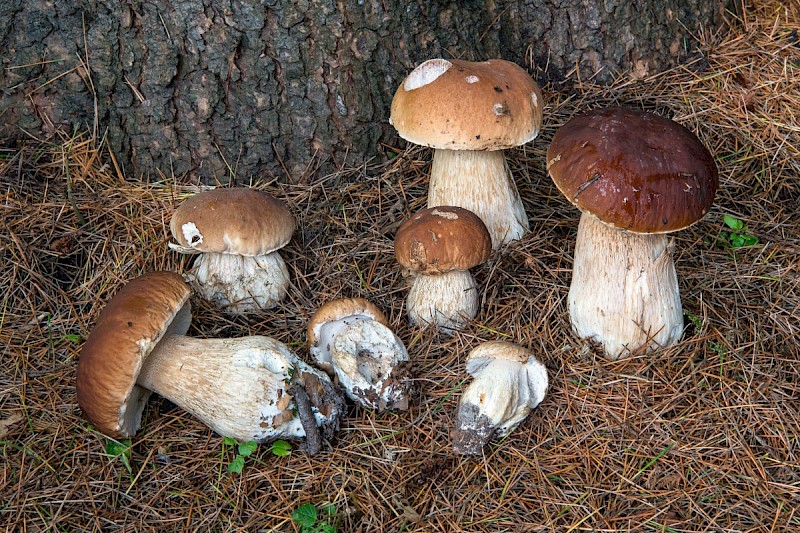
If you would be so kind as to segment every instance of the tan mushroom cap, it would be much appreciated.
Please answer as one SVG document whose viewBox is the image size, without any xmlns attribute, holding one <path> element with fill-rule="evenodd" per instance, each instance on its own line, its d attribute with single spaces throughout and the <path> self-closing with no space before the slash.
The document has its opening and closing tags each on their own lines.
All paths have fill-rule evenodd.
<svg viewBox="0 0 800 533">
<path fill-rule="evenodd" d="M 472 62 L 459 60 L 431 59 L 421 64 L 412 71 L 396 91 L 391 107 L 390 121 L 401 137 L 413 143 L 439 149 L 462 150 L 502 150 L 527 143 L 537 136 L 542 124 L 543 103 L 541 89 L 524 69 L 512 62 L 496 59 L 483 62 Z"/>
<path fill-rule="evenodd" d="M 319 336 L 319 331 L 323 324 L 336 321 L 351 316 L 363 316 L 368 317 L 385 326 L 389 326 L 388 321 L 383 312 L 373 303 L 363 298 L 347 298 L 328 301 L 319 308 L 310 319 L 307 328 L 307 342 L 309 347 L 314 346 Z"/>
<path fill-rule="evenodd" d="M 492 251 L 491 237 L 483 221 L 469 210 L 453 206 L 435 206 L 418 212 L 400 226 L 395 237 L 395 256 L 400 265 L 422 274 L 438 274 L 456 270 L 467 270 L 487 260 Z"/>
<path fill-rule="evenodd" d="M 510 361 L 519 363 L 523 365 L 527 363 L 529 358 L 534 355 L 532 351 L 512 342 L 504 341 L 487 341 L 474 348 L 469 354 L 467 358 L 466 363 L 468 373 L 473 374 L 473 369 L 478 368 L 486 362 L 497 359 Z"/>
<path fill-rule="evenodd" d="M 117 292 L 102 311 L 93 330 L 81 350 L 78 364 L 76 385 L 78 402 L 86 418 L 100 431 L 112 437 L 132 437 L 139 428 L 142 410 L 151 392 L 135 384 L 145 360 L 166 333 L 182 335 L 188 331 L 191 321 L 190 290 L 180 275 L 170 272 L 153 272 L 131 280 Z"/>
<path fill-rule="evenodd" d="M 295 228 L 295 219 L 285 204 L 270 194 L 263 191 L 246 188 L 220 188 L 199 193 L 183 202 L 173 214 L 170 225 L 172 235 L 182 247 L 192 248 L 200 252 L 235 254 L 246 256 L 266 255 L 285 246 L 290 241 Z"/>
<path fill-rule="evenodd" d="M 571 203 L 610 226 L 636 233 L 666 233 L 682 229 L 700 220 L 710 210 L 718 185 L 718 172 L 713 157 L 692 132 L 672 120 L 644 111 L 614 107 L 592 110 L 570 120 L 556 132 L 547 153 L 547 168 L 555 184 Z"/>
</svg>

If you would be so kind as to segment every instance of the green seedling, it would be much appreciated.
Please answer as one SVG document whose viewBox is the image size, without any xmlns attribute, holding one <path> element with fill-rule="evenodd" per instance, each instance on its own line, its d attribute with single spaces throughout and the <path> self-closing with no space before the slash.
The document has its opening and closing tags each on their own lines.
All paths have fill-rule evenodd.
<svg viewBox="0 0 800 533">
<path fill-rule="evenodd" d="M 283 457 L 290 455 L 292 450 L 291 445 L 287 441 L 279 439 L 272 443 L 271 450 L 274 456 Z"/>
<path fill-rule="evenodd" d="M 227 469 L 230 474 L 241 474 L 245 463 L 245 458 L 250 456 L 257 448 L 257 444 L 255 441 L 239 442 L 232 438 L 228 437 L 223 437 L 223 454 L 226 447 L 236 448 L 237 453 L 232 461 L 228 465 Z"/>
<path fill-rule="evenodd" d="M 119 441 L 112 439 L 106 438 L 105 451 L 111 460 L 119 460 L 125 467 L 130 475 L 132 475 L 132 468 L 130 463 L 131 453 L 131 441 L 127 439 Z"/>
<path fill-rule="evenodd" d="M 735 217 L 728 215 L 724 215 L 723 218 L 724 225 L 732 231 L 724 231 L 720 232 L 720 238 L 725 248 L 736 249 L 751 246 L 759 243 L 758 238 L 750 233 L 747 225 L 741 220 Z"/>
<path fill-rule="evenodd" d="M 338 530 L 335 524 L 336 511 L 336 507 L 331 504 L 322 505 L 322 514 L 313 504 L 307 503 L 298 507 L 291 515 L 292 520 L 300 527 L 301 533 L 334 533 Z"/>
</svg>

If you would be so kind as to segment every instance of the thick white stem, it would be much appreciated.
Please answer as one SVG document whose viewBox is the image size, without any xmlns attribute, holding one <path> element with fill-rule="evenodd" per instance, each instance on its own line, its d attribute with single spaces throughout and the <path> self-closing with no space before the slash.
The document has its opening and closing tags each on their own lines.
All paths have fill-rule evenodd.
<svg viewBox="0 0 800 533">
<path fill-rule="evenodd" d="M 450 205 L 465 208 L 478 215 L 487 227 L 492 239 L 493 249 L 497 249 L 508 242 L 519 239 L 529 228 L 528 221 L 521 199 L 502 150 L 492 151 L 460 151 L 435 149 L 433 157 L 428 199 L 428 207 Z"/>
<path fill-rule="evenodd" d="M 166 398 L 198 418 L 220 435 L 234 438 L 241 441 L 263 441 L 278 438 L 298 438 L 306 436 L 301 421 L 295 413 L 292 396 L 287 393 L 291 371 L 323 375 L 304 364 L 283 344 L 269 337 L 255 336 L 236 339 L 199 339 L 177 335 L 165 337 L 149 355 L 138 377 L 137 384 Z M 318 425 L 323 425 L 331 414 L 314 409 L 314 415 Z"/>
<path fill-rule="evenodd" d="M 462 328 L 477 315 L 480 300 L 476 282 L 469 271 L 453 271 L 442 274 L 434 275 L 418 275 L 414 280 L 407 299 L 407 310 L 411 323 L 415 325 L 425 325 L 432 324 L 445 333 L 452 334 L 453 330 Z"/>
<path fill-rule="evenodd" d="M 678 282 L 671 253 L 671 239 L 664 235 L 639 235 L 609 227 L 590 215 L 583 214 L 580 220 L 575 250 L 572 282 L 569 293 L 569 310 L 573 328 L 579 336 L 591 338 L 602 344 L 608 356 L 615 359 L 644 347 L 651 349 L 672 344 L 682 336 L 683 318 Z"/>
<path fill-rule="evenodd" d="M 242 256 L 234 254 L 203 253 L 196 260 L 190 274 L 194 287 L 200 295 L 216 304 L 227 312 L 234 314 L 240 314 L 255 310 L 273 308 L 284 298 L 288 290 L 289 282 L 289 275 L 286 265 L 278 251 L 266 255 L 256 256 Z"/>
</svg>

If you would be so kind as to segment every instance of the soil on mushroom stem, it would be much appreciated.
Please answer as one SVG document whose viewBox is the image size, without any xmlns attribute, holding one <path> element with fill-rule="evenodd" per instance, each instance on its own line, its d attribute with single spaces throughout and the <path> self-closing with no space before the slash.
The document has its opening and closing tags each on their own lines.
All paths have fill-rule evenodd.
<svg viewBox="0 0 800 533">
<path fill-rule="evenodd" d="M 281 458 L 263 444 L 247 458 L 241 476 L 226 471 L 236 452 L 200 423 L 166 401 L 153 397 L 145 411 L 143 431 L 128 445 L 113 446 L 86 425 L 75 401 L 74 376 L 79 350 L 103 305 L 125 280 L 154 269 L 186 271 L 192 260 L 167 250 L 167 224 L 174 207 L 198 188 L 162 175 L 138 182 L 121 175 L 101 141 L 82 133 L 0 150 L 3 203 L 0 335 L 0 502 L 0 520 L 10 532 L 39 529 L 217 529 L 293 531 L 291 513 L 304 503 L 333 504 L 336 516 L 318 515 L 344 531 L 487 531 L 510 530 L 716 531 L 797 530 L 800 526 L 797 435 L 800 431 L 798 317 L 800 307 L 800 136 L 800 5 L 762 2 L 731 33 L 706 37 L 679 68 L 636 82 L 623 76 L 612 87 L 596 87 L 577 79 L 565 93 L 546 88 L 545 128 L 535 142 L 507 154 L 531 223 L 531 232 L 473 271 L 483 297 L 477 320 L 453 336 L 424 333 L 407 325 L 404 302 L 410 283 L 393 259 L 392 240 L 398 224 L 426 205 L 430 149 L 399 149 L 390 164 L 305 177 L 307 185 L 285 185 L 281 179 L 255 183 L 287 201 L 298 220 L 298 231 L 283 252 L 293 282 L 287 300 L 267 313 L 231 318 L 195 297 L 193 335 L 201 337 L 268 335 L 288 344 L 307 361 L 304 326 L 321 303 L 336 297 L 363 296 L 380 306 L 409 350 L 421 395 L 408 412 L 376 414 L 353 406 L 331 448 L 310 459 L 296 449 Z M 702 222 L 676 234 L 676 263 L 687 326 L 683 340 L 672 348 L 611 363 L 570 332 L 566 301 L 579 213 L 557 192 L 545 172 L 545 149 L 557 128 L 581 110 L 611 104 L 629 105 L 667 115 L 697 133 L 720 163 L 721 187 L 712 211 Z M 452 455 L 448 432 L 467 377 L 463 365 L 468 351 L 485 340 L 509 340 L 531 348 L 550 370 L 550 394 L 516 430 L 477 459 Z M 742 220 L 759 244 L 734 248 L 722 215 Z"/>
</svg>

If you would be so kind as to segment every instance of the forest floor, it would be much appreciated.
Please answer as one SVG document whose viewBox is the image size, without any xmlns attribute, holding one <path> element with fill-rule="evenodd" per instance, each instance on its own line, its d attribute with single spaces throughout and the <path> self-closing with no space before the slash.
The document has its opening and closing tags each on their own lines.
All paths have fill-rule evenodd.
<svg viewBox="0 0 800 533">
<path fill-rule="evenodd" d="M 310 458 L 296 448 L 283 457 L 265 443 L 246 459 L 241 474 L 227 472 L 237 450 L 178 407 L 154 395 L 145 412 L 142 431 L 128 442 L 113 442 L 88 426 L 75 400 L 75 370 L 82 345 L 103 306 L 125 281 L 151 270 L 187 271 L 190 259 L 169 251 L 168 221 L 177 204 L 200 189 L 161 175 L 144 182 L 126 180 L 100 139 L 86 132 L 0 151 L 2 206 L 0 290 L 0 526 L 10 531 L 153 530 L 300 531 L 292 512 L 318 509 L 316 524 L 347 531 L 799 531 L 800 523 L 800 11 L 796 2 L 765 2 L 727 33 L 701 36 L 701 51 L 674 70 L 641 80 L 623 79 L 607 88 L 576 81 L 567 91 L 545 87 L 545 127 L 535 142 L 507 154 L 530 220 L 531 231 L 474 270 L 483 297 L 478 318 L 451 337 L 407 325 L 404 299 L 410 285 L 393 258 L 393 236 L 398 224 L 425 206 L 431 151 L 399 148 L 390 163 L 310 177 L 305 185 L 254 182 L 288 202 L 300 228 L 283 252 L 293 281 L 288 299 L 276 309 L 246 317 L 227 317 L 196 297 L 191 335 L 205 337 L 271 336 L 287 344 L 306 360 L 306 321 L 321 304 L 336 297 L 365 296 L 383 309 L 411 356 L 421 398 L 406 412 L 375 413 L 352 405 L 332 447 Z M 611 363 L 571 332 L 566 303 L 579 212 L 561 196 L 545 172 L 545 151 L 556 129 L 577 112 L 613 103 L 656 111 L 693 130 L 716 157 L 722 182 L 713 208 L 702 222 L 675 234 L 675 258 L 687 327 L 682 340 L 674 346 Z M 511 340 L 533 350 L 549 369 L 550 387 L 545 401 L 508 437 L 491 443 L 480 458 L 454 455 L 449 435 L 457 403 L 468 378 L 463 365 L 469 350 L 485 340 Z"/>
</svg>

